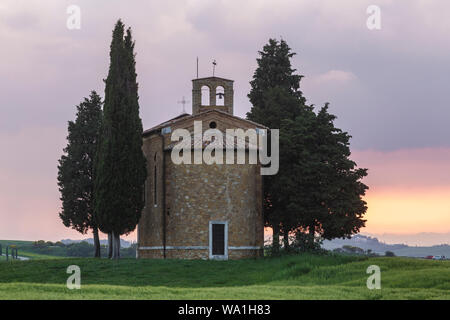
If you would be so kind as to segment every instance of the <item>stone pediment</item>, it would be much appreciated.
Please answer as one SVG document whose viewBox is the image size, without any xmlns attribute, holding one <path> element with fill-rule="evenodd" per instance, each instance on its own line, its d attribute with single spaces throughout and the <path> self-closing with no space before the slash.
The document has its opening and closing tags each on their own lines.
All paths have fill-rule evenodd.
<svg viewBox="0 0 450 320">
<path fill-rule="evenodd" d="M 217 128 L 225 133 L 225 129 L 236 129 L 238 128 L 247 129 L 251 128 L 268 129 L 267 127 L 258 123 L 232 115 L 223 111 L 212 109 L 194 115 L 184 114 L 162 123 L 143 132 L 144 137 L 154 134 L 160 134 L 164 128 L 170 127 L 170 129 L 165 132 L 168 133 L 178 128 L 188 129 L 189 131 L 193 131 L 194 121 L 202 121 L 204 130 L 208 129 L 211 122 L 216 120 Z"/>
</svg>

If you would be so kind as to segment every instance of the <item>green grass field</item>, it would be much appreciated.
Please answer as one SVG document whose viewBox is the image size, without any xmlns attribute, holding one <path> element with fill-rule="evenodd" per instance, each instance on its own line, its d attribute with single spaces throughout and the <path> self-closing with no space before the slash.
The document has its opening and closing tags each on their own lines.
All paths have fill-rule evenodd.
<svg viewBox="0 0 450 320">
<path fill-rule="evenodd" d="M 3 248 L 2 247 L 3 256 L 0 256 L 0 262 L 5 261 L 7 261 L 6 260 L 5 254 L 6 246 L 14 245 L 18 247 L 18 255 L 22 257 L 26 257 L 34 260 L 39 259 L 49 259 L 62 258 L 49 255 L 40 254 L 33 252 L 32 253 L 29 249 L 32 245 L 32 241 L 10 240 L 0 240 L 0 244 Z"/>
<path fill-rule="evenodd" d="M 145 260 L 125 259 L 117 261 L 89 258 L 16 261 L 0 264 L 0 299 L 450 299 L 450 261 L 436 261 L 402 258 L 366 258 L 334 255 L 322 256 L 303 254 L 302 255 L 232 261 Z M 369 290 L 366 286 L 367 277 L 366 270 L 368 266 L 374 264 L 381 267 L 381 290 Z M 66 268 L 70 265 L 78 265 L 81 269 L 81 290 L 69 290 L 66 286 L 67 275 Z"/>
</svg>

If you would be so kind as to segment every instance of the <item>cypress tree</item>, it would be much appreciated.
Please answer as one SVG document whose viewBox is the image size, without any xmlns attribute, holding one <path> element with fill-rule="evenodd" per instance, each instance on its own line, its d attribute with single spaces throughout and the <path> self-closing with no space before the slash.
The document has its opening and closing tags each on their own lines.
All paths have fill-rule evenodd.
<svg viewBox="0 0 450 320">
<path fill-rule="evenodd" d="M 368 187 L 360 181 L 367 175 L 367 169 L 356 168 L 356 163 L 349 159 L 350 153 L 349 143 L 350 137 L 347 133 L 335 127 L 333 122 L 336 117 L 328 112 L 328 105 L 325 105 L 317 114 L 311 113 L 302 117 L 297 117 L 295 121 L 285 120 L 286 133 L 282 139 L 280 149 L 290 153 L 292 161 L 286 162 L 280 170 L 283 170 L 281 183 L 285 186 L 284 200 L 288 203 L 287 209 L 291 230 L 296 232 L 298 240 L 302 239 L 306 240 L 298 244 L 305 249 L 316 249 L 315 236 L 325 239 L 344 237 L 349 237 L 360 230 L 365 224 L 363 217 L 367 209 L 366 202 L 362 199 Z"/>
<path fill-rule="evenodd" d="M 129 233 L 135 229 L 140 217 L 144 205 L 143 198 L 143 188 L 146 176 L 145 158 L 142 151 L 142 123 L 139 115 L 138 92 L 138 85 L 136 81 L 134 44 L 130 28 L 125 33 L 123 24 L 120 20 L 116 23 L 113 33 L 110 49 L 110 65 L 105 87 L 105 101 L 98 155 L 96 163 L 95 198 L 95 214 L 100 230 L 111 235 L 112 239 L 112 258 L 120 258 L 120 235 Z"/>
<path fill-rule="evenodd" d="M 252 81 L 250 82 L 251 90 L 248 97 L 252 105 L 251 111 L 246 114 L 248 119 L 265 125 L 271 128 L 280 128 L 283 119 L 293 119 L 302 112 L 300 107 L 305 105 L 305 100 L 300 89 L 300 82 L 303 76 L 295 74 L 296 70 L 292 68 L 290 60 L 295 54 L 284 40 L 269 39 L 269 41 L 259 53 L 260 57 L 257 60 L 257 68 L 254 73 Z M 282 104 L 273 102 L 280 102 L 282 99 L 289 99 L 295 103 Z"/>
<path fill-rule="evenodd" d="M 95 257 L 100 257 L 100 245 L 97 225 L 94 218 L 94 162 L 98 144 L 98 139 L 101 123 L 102 111 L 101 106 L 102 104 L 100 96 L 93 90 L 90 95 L 89 99 L 85 98 L 84 101 L 77 106 L 76 120 L 68 122 L 68 134 L 67 138 L 68 142 L 63 154 L 59 161 L 58 170 L 58 184 L 61 195 L 62 209 L 59 215 L 64 225 L 72 228 L 83 234 L 87 233 L 92 228 L 94 239 Z"/>
<path fill-rule="evenodd" d="M 290 59 L 295 55 L 284 40 L 269 39 L 269 41 L 259 53 L 260 57 L 257 60 L 257 68 L 250 83 L 252 89 L 248 95 L 253 108 L 247 114 L 247 119 L 260 123 L 272 129 L 280 129 L 280 138 L 284 136 L 283 120 L 288 119 L 293 120 L 305 110 L 311 109 L 305 105 L 305 100 L 300 89 L 301 75 L 295 74 L 296 70 L 292 68 Z M 264 176 L 264 208 L 265 224 L 273 229 L 273 253 L 277 254 L 279 250 L 279 241 L 280 233 L 284 233 L 284 242 L 286 249 L 288 245 L 288 220 L 283 189 L 278 187 L 282 175 L 280 171 L 276 176 Z M 289 153 L 283 152 L 280 148 L 280 168 L 289 159 Z"/>
<path fill-rule="evenodd" d="M 272 129 L 280 128 L 280 166 L 278 174 L 273 176 L 264 176 L 264 208 L 265 224 L 273 228 L 273 253 L 277 254 L 279 250 L 279 236 L 284 235 L 284 248 L 289 249 L 289 234 L 295 232 L 299 239 L 307 238 L 306 247 L 315 248 L 315 235 L 319 235 L 323 238 L 347 237 L 359 231 L 365 224 L 363 216 L 367 209 L 362 197 L 368 187 L 360 181 L 367 173 L 367 169 L 356 169 L 356 163 L 350 160 L 349 135 L 333 125 L 335 116 L 328 113 L 328 104 L 316 114 L 313 107 L 306 104 L 306 100 L 300 90 L 300 83 L 302 76 L 295 74 L 296 70 L 291 67 L 290 59 L 295 55 L 285 41 L 270 40 L 259 53 L 261 57 L 257 59 L 258 66 L 251 82 L 251 90 L 248 96 L 253 106 L 247 115 L 248 119 L 265 125 Z"/>
</svg>

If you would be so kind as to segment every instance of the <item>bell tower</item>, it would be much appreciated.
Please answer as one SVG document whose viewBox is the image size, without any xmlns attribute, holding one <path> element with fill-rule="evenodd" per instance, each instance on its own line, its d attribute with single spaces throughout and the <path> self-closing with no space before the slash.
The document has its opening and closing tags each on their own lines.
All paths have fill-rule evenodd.
<svg viewBox="0 0 450 320">
<path fill-rule="evenodd" d="M 193 79 L 192 100 L 192 114 L 194 115 L 212 109 L 220 110 L 233 115 L 233 80 L 230 80 L 213 76 L 214 77 L 201 78 Z"/>
</svg>

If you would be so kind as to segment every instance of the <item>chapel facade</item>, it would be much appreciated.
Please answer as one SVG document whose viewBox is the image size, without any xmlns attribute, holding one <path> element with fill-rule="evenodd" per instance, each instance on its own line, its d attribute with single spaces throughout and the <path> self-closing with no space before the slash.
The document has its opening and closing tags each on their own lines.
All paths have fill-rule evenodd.
<svg viewBox="0 0 450 320">
<path fill-rule="evenodd" d="M 186 129 L 192 133 L 194 129 L 194 122 L 201 121 L 203 132 L 211 128 L 220 130 L 225 135 L 227 129 L 254 129 L 264 135 L 267 128 L 261 125 L 233 115 L 233 80 L 216 77 L 192 79 L 192 114 L 185 113 L 143 132 L 143 149 L 147 162 L 147 177 L 145 189 L 145 207 L 138 225 L 138 258 L 222 259 L 236 259 L 263 256 L 264 226 L 262 205 L 263 201 L 263 188 L 260 162 L 252 163 L 248 161 L 249 151 L 253 147 L 249 142 L 245 143 L 246 160 L 244 164 L 205 164 L 175 164 L 170 156 L 176 142 L 172 141 L 171 134 L 177 129 Z M 206 148 L 205 141 L 197 141 L 193 134 L 192 139 L 192 150 Z M 237 141 L 224 141 L 224 148 L 236 149 Z"/>
</svg>

